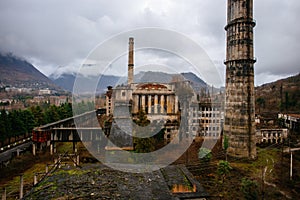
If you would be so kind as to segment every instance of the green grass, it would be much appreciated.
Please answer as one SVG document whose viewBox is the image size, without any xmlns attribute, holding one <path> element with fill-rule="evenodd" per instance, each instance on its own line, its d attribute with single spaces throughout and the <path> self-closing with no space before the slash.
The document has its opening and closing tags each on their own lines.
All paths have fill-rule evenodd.
<svg viewBox="0 0 300 200">
<path fill-rule="evenodd" d="M 259 192 L 261 192 L 262 179 L 264 174 L 265 179 L 264 180 L 270 183 L 274 183 L 278 184 L 279 175 L 278 170 L 278 164 L 281 160 L 281 150 L 273 148 L 257 148 L 257 159 L 253 160 L 230 158 L 229 161 L 230 164 L 233 168 L 230 173 L 226 178 L 223 184 L 220 183 L 216 172 L 217 166 L 215 165 L 210 169 L 205 170 L 207 171 L 193 171 L 197 177 L 200 181 L 210 194 L 222 194 L 225 199 L 243 199 L 243 195 L 240 190 L 241 182 L 242 178 L 248 178 L 257 182 L 259 187 Z M 275 188 L 271 186 L 265 186 L 264 190 L 268 196 L 272 199 L 279 199 L 283 197 L 279 192 L 280 187 Z M 208 176 L 209 173 L 213 176 Z"/>
<path fill-rule="evenodd" d="M 23 173 L 22 172 L 23 178 L 24 189 L 27 186 L 31 188 L 33 185 L 34 174 L 36 173 L 45 172 L 45 169 L 46 165 L 42 163 L 36 163 L 30 168 Z M 7 189 L 6 190 L 7 194 L 14 193 L 19 193 L 20 181 L 20 176 L 16 174 L 13 178 L 4 184 L 0 186 Z M 26 191 L 23 192 L 26 193 Z"/>
<path fill-rule="evenodd" d="M 274 167 L 274 163 L 277 163 L 279 158 L 280 158 L 280 150 L 276 149 L 265 149 L 257 148 L 257 159 L 253 161 L 230 161 L 230 164 L 234 167 L 240 169 L 241 169 L 251 176 L 254 177 L 256 177 L 261 176 L 261 172 L 263 168 L 267 167 L 268 171 Z"/>
<path fill-rule="evenodd" d="M 57 153 L 63 153 L 67 152 L 69 153 L 73 153 L 73 143 L 71 142 L 66 142 L 62 143 L 58 143 L 57 146 Z"/>
</svg>

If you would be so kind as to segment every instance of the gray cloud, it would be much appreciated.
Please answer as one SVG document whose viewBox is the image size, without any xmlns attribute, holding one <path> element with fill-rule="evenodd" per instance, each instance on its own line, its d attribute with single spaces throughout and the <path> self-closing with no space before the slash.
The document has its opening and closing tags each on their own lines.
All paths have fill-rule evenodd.
<svg viewBox="0 0 300 200">
<path fill-rule="evenodd" d="M 0 51 L 9 51 L 26 58 L 45 74 L 68 72 L 77 70 L 81 63 L 93 48 L 110 37 L 121 32 L 143 27 L 159 27 L 181 32 L 199 44 L 213 61 L 223 78 L 225 68 L 223 62 L 225 55 L 225 34 L 224 27 L 226 23 L 226 1 L 222 0 L 198 1 L 194 0 L 178 1 L 166 0 L 162 1 L 156 0 L 124 0 L 120 1 L 114 0 L 110 1 L 98 0 L 80 0 L 76 1 L 70 0 L 47 0 L 43 1 L 37 0 L 18 1 L 14 0 L 1 0 L 0 5 Z M 279 0 L 265 0 L 263 1 L 254 1 L 254 18 L 258 21 L 255 30 L 255 55 L 258 61 L 255 66 L 256 78 L 256 84 L 267 82 L 299 72 L 298 61 L 298 55 L 300 51 L 300 46 L 298 40 L 300 33 L 298 26 L 300 2 L 296 0 L 283 1 Z M 168 64 L 175 63 L 171 59 Z"/>
<path fill-rule="evenodd" d="M 257 75 L 256 82 L 260 84 L 264 83 L 294 74 L 300 73 L 299 59 L 300 45 L 299 41 L 300 31 L 298 24 L 300 17 L 299 8 L 300 10 L 300 2 L 296 0 L 283 1 L 265 0 L 263 1 L 256 1 L 255 10 L 255 16 L 257 20 L 257 25 L 255 28 L 255 54 L 257 57 L 257 61 L 255 69 Z"/>
</svg>

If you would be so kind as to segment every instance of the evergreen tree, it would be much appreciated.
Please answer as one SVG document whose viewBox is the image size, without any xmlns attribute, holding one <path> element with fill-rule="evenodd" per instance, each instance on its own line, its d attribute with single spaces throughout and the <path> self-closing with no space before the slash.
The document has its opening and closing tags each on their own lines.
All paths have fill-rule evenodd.
<svg viewBox="0 0 300 200">
<path fill-rule="evenodd" d="M 39 126 L 45 124 L 45 116 L 43 112 L 43 111 L 40 106 L 34 106 L 36 107 L 31 107 L 30 109 L 34 117 L 35 121 L 35 126 Z"/>
<path fill-rule="evenodd" d="M 256 101 L 258 105 L 258 111 L 260 114 L 260 109 L 265 107 L 265 99 L 261 97 L 259 97 L 259 99 L 258 97 Z"/>
<path fill-rule="evenodd" d="M 135 151 L 139 153 L 147 153 L 155 150 L 155 139 L 152 137 L 145 137 L 150 134 L 148 134 L 148 128 L 146 131 L 144 127 L 150 124 L 150 120 L 148 120 L 146 115 L 144 111 L 142 110 L 138 112 L 137 119 L 134 120 L 137 126 L 134 131 L 134 135 L 144 136 L 145 138 L 138 137 L 134 137 Z"/>
<path fill-rule="evenodd" d="M 12 132 L 11 136 L 12 136 L 16 138 L 21 135 L 23 135 L 26 131 L 24 122 L 21 117 L 22 116 L 22 112 L 21 110 L 15 111 L 17 110 L 13 110 L 10 114 L 10 118 L 12 126 Z"/>
<path fill-rule="evenodd" d="M 53 122 L 73 116 L 72 109 L 72 105 L 69 103 L 65 103 L 58 107 L 54 105 L 49 106 L 49 104 L 44 104 L 43 108 L 39 106 L 34 106 L 29 109 L 23 110 L 14 110 L 9 112 L 4 110 L 0 110 L 0 143 L 2 147 L 4 141 L 7 139 L 9 140 L 8 142 L 10 143 L 12 137 L 17 137 L 21 135 L 26 136 L 27 133 L 31 133 L 33 128 L 39 126 L 43 125 L 47 123 Z"/>
<path fill-rule="evenodd" d="M 72 117 L 73 113 L 72 111 L 72 107 L 71 103 L 65 103 L 61 105 L 60 105 L 59 109 L 59 113 L 60 119 L 64 119 L 67 118 Z"/>
<path fill-rule="evenodd" d="M 287 91 L 285 94 L 285 108 L 287 112 L 289 110 L 290 102 L 289 98 L 289 94 Z"/>
<path fill-rule="evenodd" d="M 32 130 L 35 126 L 35 121 L 33 113 L 32 114 L 31 110 L 27 109 L 23 111 L 22 110 L 21 117 L 22 118 L 24 125 L 25 131 L 24 135 L 25 133 L 29 133 L 33 131 Z"/>
<path fill-rule="evenodd" d="M 3 146 L 3 142 L 7 139 L 9 135 L 8 130 L 8 125 L 9 127 L 8 120 L 8 116 L 7 112 L 3 109 L 2 111 L 1 109 L 0 116 L 0 138 L 1 146 Z"/>
<path fill-rule="evenodd" d="M 59 121 L 61 119 L 59 114 L 59 110 L 57 106 L 53 105 L 51 105 L 45 112 L 44 117 L 45 115 L 45 120 L 43 120 L 47 123 L 51 123 L 57 121 Z"/>
</svg>

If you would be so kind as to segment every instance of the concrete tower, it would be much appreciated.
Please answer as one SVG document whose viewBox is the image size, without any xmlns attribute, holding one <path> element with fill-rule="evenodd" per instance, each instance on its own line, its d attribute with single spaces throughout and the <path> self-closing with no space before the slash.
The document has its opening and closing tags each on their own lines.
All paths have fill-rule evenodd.
<svg viewBox="0 0 300 200">
<path fill-rule="evenodd" d="M 129 40 L 129 44 L 128 61 L 128 85 L 129 85 L 133 83 L 134 69 L 134 38 L 130 37 Z"/>
<path fill-rule="evenodd" d="M 228 135 L 229 143 L 228 154 L 235 157 L 242 157 L 252 159 L 256 157 L 255 123 L 254 84 L 254 65 L 255 61 L 253 53 L 253 28 L 255 25 L 253 18 L 253 0 L 228 0 L 227 11 L 227 24 L 225 28 L 227 35 L 227 40 L 226 59 L 225 63 L 226 67 L 226 92 L 225 115 L 224 135 Z"/>
</svg>

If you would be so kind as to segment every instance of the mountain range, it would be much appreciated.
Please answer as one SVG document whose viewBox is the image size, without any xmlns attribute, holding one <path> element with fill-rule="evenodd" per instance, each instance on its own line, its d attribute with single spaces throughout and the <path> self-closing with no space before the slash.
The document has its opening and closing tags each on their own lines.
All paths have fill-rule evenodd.
<svg viewBox="0 0 300 200">
<path fill-rule="evenodd" d="M 29 88 L 36 88 L 41 89 L 45 88 L 54 89 L 56 90 L 59 89 L 55 83 L 46 76 L 36 69 L 32 64 L 25 60 L 18 57 L 17 57 L 11 53 L 0 53 L 0 84 L 2 87 L 5 86 L 16 87 L 20 88 L 24 87 Z"/>
<path fill-rule="evenodd" d="M 69 91 L 73 91 L 73 86 L 76 79 L 81 80 L 81 84 L 83 84 L 87 87 L 81 86 L 89 90 L 90 85 L 98 82 L 97 89 L 97 93 L 102 93 L 106 91 L 108 86 L 114 86 L 119 85 L 126 84 L 127 77 L 108 75 L 101 75 L 84 77 L 81 75 L 67 74 L 63 74 L 58 77 L 54 76 L 50 76 L 53 82 L 60 86 Z M 170 74 L 162 72 L 142 71 L 134 76 L 134 82 L 137 83 L 158 82 L 161 83 L 169 83 L 175 80 L 179 76 L 175 74 Z M 183 79 L 190 81 L 192 88 L 197 89 L 207 87 L 207 85 L 204 81 L 194 74 L 190 72 L 184 73 L 178 74 Z"/>
<path fill-rule="evenodd" d="M 53 74 L 48 77 L 43 74 L 38 70 L 30 63 L 24 59 L 16 56 L 11 53 L 0 53 L 0 86 L 5 87 L 7 86 L 21 88 L 33 88 L 40 89 L 47 88 L 57 90 L 61 90 L 61 88 L 67 91 L 72 92 L 74 83 L 76 79 L 85 81 L 80 82 L 82 87 L 86 88 L 87 92 L 91 89 L 91 85 L 98 82 L 97 89 L 97 93 L 101 93 L 105 92 L 108 86 L 113 86 L 125 84 L 127 80 L 127 77 L 118 76 L 110 75 L 99 75 L 84 77 L 83 75 L 67 74 L 63 74 L 59 76 Z M 153 82 L 168 83 L 173 81 L 179 75 L 164 73 L 165 72 L 142 71 L 135 75 L 134 79 L 136 83 L 147 82 Z M 204 81 L 194 74 L 190 72 L 178 74 L 181 76 L 181 79 L 185 79 L 190 81 L 193 88 L 196 89 L 202 88 L 208 86 Z"/>
<path fill-rule="evenodd" d="M 13 87 L 19 87 L 35 88 L 39 89 L 46 88 L 57 90 L 62 90 L 59 88 L 72 92 L 75 78 L 82 78 L 82 75 L 68 74 L 63 74 L 59 77 L 52 75 L 48 77 L 43 74 L 38 70 L 29 62 L 10 53 L 0 53 L 0 87 L 4 87 L 8 86 Z M 300 108 L 300 72 L 299 74 L 291 77 L 262 85 L 255 88 L 255 92 L 256 110 L 260 113 L 269 112 L 271 111 L 275 113 L 282 112 L 299 112 Z M 142 71 L 135 75 L 134 79 L 136 83 L 147 82 L 158 82 L 169 83 L 179 78 L 190 81 L 191 85 L 195 91 L 200 91 L 200 89 L 208 86 L 201 78 L 190 72 L 178 74 L 170 74 L 162 72 Z M 125 84 L 127 79 L 126 77 L 107 75 L 102 75 L 100 76 L 92 76 L 85 78 L 82 85 L 88 89 L 92 83 L 98 83 L 97 88 L 97 93 L 102 93 L 106 91 L 107 86 L 113 86 Z"/>
</svg>

